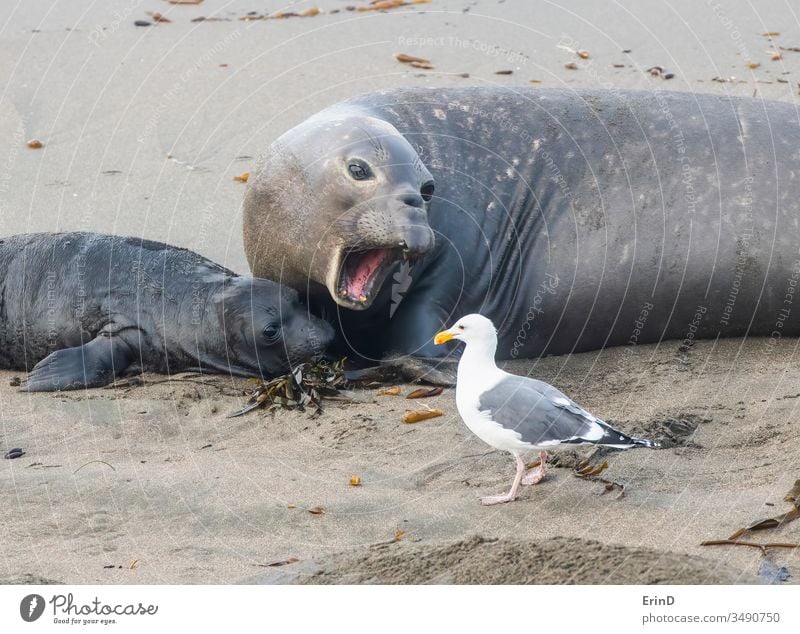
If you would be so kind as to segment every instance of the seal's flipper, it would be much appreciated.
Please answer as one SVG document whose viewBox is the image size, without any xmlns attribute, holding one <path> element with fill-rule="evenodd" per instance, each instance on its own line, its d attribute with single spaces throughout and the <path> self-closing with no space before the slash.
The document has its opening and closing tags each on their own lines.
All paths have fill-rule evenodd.
<svg viewBox="0 0 800 634">
<path fill-rule="evenodd" d="M 382 359 L 382 364 L 391 366 L 394 371 L 406 382 L 415 382 L 445 387 L 455 386 L 456 382 L 458 360 L 454 358 L 429 358 L 409 356 L 390 358 Z"/>
<path fill-rule="evenodd" d="M 21 391 L 40 392 L 63 391 L 105 386 L 110 383 L 130 366 L 134 359 L 133 349 L 120 337 L 100 336 L 85 345 L 55 351 L 36 365 L 30 373 Z"/>
<path fill-rule="evenodd" d="M 378 381 L 386 383 L 400 382 L 407 383 L 422 383 L 440 386 L 454 386 L 456 382 L 457 368 L 457 361 L 453 359 L 439 359 L 421 358 L 409 356 L 399 356 L 395 357 L 389 357 L 381 361 L 380 365 L 364 368 L 345 370 L 345 377 L 348 381 L 357 382 L 367 382 Z"/>
</svg>

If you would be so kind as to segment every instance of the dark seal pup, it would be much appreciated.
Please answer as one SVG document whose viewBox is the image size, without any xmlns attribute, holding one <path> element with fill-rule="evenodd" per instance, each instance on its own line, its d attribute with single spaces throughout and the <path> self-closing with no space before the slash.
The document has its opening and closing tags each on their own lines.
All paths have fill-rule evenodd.
<svg viewBox="0 0 800 634">
<path fill-rule="evenodd" d="M 191 251 L 145 240 L 85 233 L 23 235 L 0 239 L 0 368 L 32 369 L 23 390 L 34 392 L 76 389 L 103 386 L 133 368 L 169 374 L 190 369 L 243 376 L 272 376 L 285 372 L 294 363 L 321 354 L 334 335 L 331 326 L 309 314 L 299 302 L 297 292 L 270 281 L 238 276 Z"/>
<path fill-rule="evenodd" d="M 659 92 L 474 87 L 455 89 L 402 88 L 357 97 L 326 109 L 283 135 L 271 146 L 249 183 L 244 206 L 245 250 L 254 274 L 279 278 L 311 297 L 321 310 L 339 307 L 340 342 L 365 358 L 379 359 L 390 353 L 432 358 L 439 354 L 431 339 L 442 325 L 465 313 L 479 312 L 498 324 L 498 359 L 567 353 L 617 345 L 747 334 L 777 337 L 800 334 L 800 306 L 792 306 L 800 273 L 800 128 L 797 108 L 789 103 L 709 95 Z M 276 224 L 292 231 L 270 231 Z"/>
</svg>

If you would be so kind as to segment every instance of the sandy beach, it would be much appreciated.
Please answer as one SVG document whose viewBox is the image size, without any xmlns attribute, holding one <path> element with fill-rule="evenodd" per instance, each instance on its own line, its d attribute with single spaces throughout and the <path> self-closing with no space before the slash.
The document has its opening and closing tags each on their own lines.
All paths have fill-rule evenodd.
<svg viewBox="0 0 800 634">
<path fill-rule="evenodd" d="M 212 583 L 284 579 L 321 570 L 364 581 L 383 567 L 352 563 L 403 533 L 388 553 L 406 553 L 410 566 L 420 551 L 476 538 L 519 541 L 545 550 L 504 580 L 585 583 L 665 582 L 675 583 L 756 582 L 761 552 L 746 547 L 700 547 L 700 541 L 725 538 L 742 525 L 789 510 L 783 497 L 795 481 L 800 458 L 795 421 L 800 377 L 794 340 L 769 348 L 764 340 L 700 343 L 684 356 L 671 344 L 549 358 L 536 363 L 516 362 L 507 367 L 552 382 L 596 413 L 627 430 L 661 439 L 665 449 L 609 453 L 606 477 L 626 485 L 624 498 L 573 476 L 571 466 L 591 449 L 569 450 L 544 484 L 526 488 L 516 504 L 482 508 L 477 497 L 506 489 L 514 470 L 509 456 L 490 451 L 463 426 L 456 413 L 453 390 L 424 402 L 444 410 L 442 417 L 410 425 L 402 423 L 403 410 L 421 408 L 420 402 L 361 390 L 357 404 L 331 403 L 316 420 L 301 412 L 257 413 L 229 420 L 226 415 L 242 405 L 246 382 L 214 379 L 204 385 L 177 377 L 171 384 L 153 374 L 143 386 L 56 395 L 19 395 L 9 384 L 12 373 L 1 373 L 4 446 L 23 446 L 28 453 L 20 459 L 3 462 L 4 580 L 44 579 L 75 583 Z M 800 524 L 791 524 L 753 539 L 795 543 L 800 537 Z M 776 562 L 792 571 L 800 562 L 798 552 L 775 553 Z M 396 575 L 398 580 L 430 581 L 438 570 L 417 564 L 420 577 Z M 487 562 L 469 548 L 473 567 L 490 576 Z M 299 562 L 272 570 L 261 566 L 291 559 Z M 551 563 L 568 557 L 575 566 L 554 568 Z M 361 477 L 361 486 L 349 486 L 352 474 Z M 595 541 L 614 550 L 598 554 Z M 322 506 L 324 515 L 308 512 Z"/>
<path fill-rule="evenodd" d="M 675 341 L 503 364 L 506 370 L 551 382 L 598 416 L 627 431 L 662 441 L 662 449 L 595 454 L 592 463 L 609 462 L 605 477 L 625 485 L 624 497 L 572 474 L 588 447 L 563 451 L 545 483 L 524 489 L 517 503 L 482 508 L 478 497 L 507 490 L 514 462 L 475 439 L 459 420 L 452 389 L 423 402 L 445 414 L 410 426 L 401 422 L 404 410 L 423 404 L 358 388 L 354 403 L 329 402 L 321 416 L 285 411 L 226 418 L 245 402 L 246 380 L 215 377 L 145 375 L 142 382 L 85 392 L 27 395 L 13 387 L 21 372 L 0 371 L 0 454 L 19 446 L 26 455 L 0 464 L 0 582 L 9 583 L 766 583 L 773 565 L 800 581 L 800 550 L 772 549 L 766 565 L 758 548 L 700 545 L 792 508 L 783 498 L 800 477 L 797 407 L 800 402 L 798 339 L 731 338 L 697 343 L 686 351 Z M 609 87 L 707 92 L 797 101 L 800 64 L 800 23 L 788 4 L 763 2 L 725 8 L 695 2 L 533 3 L 521 0 L 439 0 L 383 12 L 348 11 L 349 2 L 330 0 L 290 3 L 207 0 L 196 6 L 174 6 L 163 0 L 124 0 L 92 4 L 69 0 L 45 6 L 0 7 L 0 237 L 31 231 L 85 230 L 140 236 L 189 247 L 239 272 L 247 272 L 241 237 L 242 184 L 234 180 L 277 135 L 323 107 L 361 91 L 400 85 L 475 85 Z M 751 535 L 755 542 L 800 543 L 800 521 Z M 280 10 L 300 11 L 320 7 L 319 15 L 270 20 L 240 19 Z M 434 70 L 416 70 L 394 60 L 395 51 L 431 59 Z M 155 10 L 172 20 L 137 28 Z M 670 80 L 646 72 L 662 65 Z M 590 51 L 585 60 L 566 49 Z M 25 147 L 35 137 L 42 149 Z"/>
</svg>

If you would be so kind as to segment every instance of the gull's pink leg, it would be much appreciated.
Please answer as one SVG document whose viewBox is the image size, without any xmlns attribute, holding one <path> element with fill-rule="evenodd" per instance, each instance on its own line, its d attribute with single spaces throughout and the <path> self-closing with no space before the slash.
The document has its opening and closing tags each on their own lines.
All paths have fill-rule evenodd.
<svg viewBox="0 0 800 634">
<path fill-rule="evenodd" d="M 545 451 L 541 451 L 539 455 L 540 461 L 540 465 L 536 468 L 530 470 L 520 482 L 524 485 L 533 485 L 539 483 L 545 479 L 546 473 L 547 454 Z"/>
<path fill-rule="evenodd" d="M 484 505 L 492 505 L 506 503 L 514 500 L 517 496 L 517 491 L 525 471 L 525 464 L 519 455 L 515 456 L 517 465 L 517 469 L 514 481 L 510 490 L 506 495 L 500 495 L 488 496 L 481 499 L 481 503 Z"/>
</svg>

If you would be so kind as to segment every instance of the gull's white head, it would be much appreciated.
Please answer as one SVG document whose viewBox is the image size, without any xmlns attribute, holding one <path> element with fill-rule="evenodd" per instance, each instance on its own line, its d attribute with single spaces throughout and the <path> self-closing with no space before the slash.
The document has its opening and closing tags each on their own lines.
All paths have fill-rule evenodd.
<svg viewBox="0 0 800 634">
<path fill-rule="evenodd" d="M 472 314 L 464 316 L 460 319 L 449 329 L 441 332 L 436 335 L 433 342 L 438 345 L 451 340 L 458 340 L 463 341 L 467 344 L 474 343 L 488 344 L 492 346 L 496 346 L 497 340 L 496 330 L 491 320 L 479 314 Z"/>
</svg>

